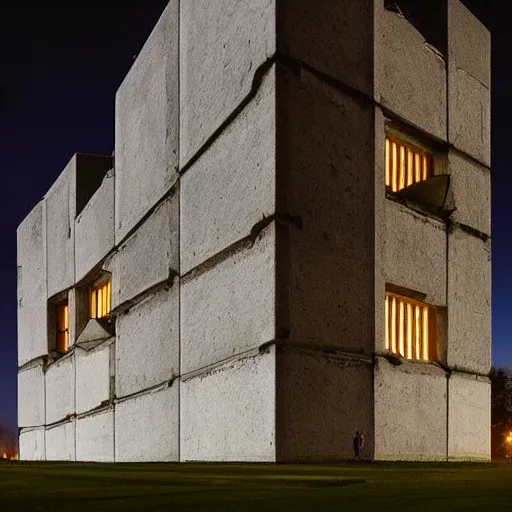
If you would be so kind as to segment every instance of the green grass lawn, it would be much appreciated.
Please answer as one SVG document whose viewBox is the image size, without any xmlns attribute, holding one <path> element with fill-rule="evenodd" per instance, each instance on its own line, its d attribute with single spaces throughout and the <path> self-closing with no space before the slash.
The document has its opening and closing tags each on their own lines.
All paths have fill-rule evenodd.
<svg viewBox="0 0 512 512">
<path fill-rule="evenodd" d="M 57 463 L 11 463 L 0 463 L 0 511 L 118 511 L 271 510 L 412 511 L 431 511 L 512 510 L 512 464 L 353 464 L 334 466 L 163 464 L 142 464 L 116 465 Z"/>
</svg>

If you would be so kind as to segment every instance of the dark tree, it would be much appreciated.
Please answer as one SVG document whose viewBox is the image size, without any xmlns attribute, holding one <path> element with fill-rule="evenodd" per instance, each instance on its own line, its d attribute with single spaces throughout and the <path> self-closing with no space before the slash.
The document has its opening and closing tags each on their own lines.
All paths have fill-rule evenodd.
<svg viewBox="0 0 512 512">
<path fill-rule="evenodd" d="M 502 368 L 492 368 L 490 373 L 491 387 L 491 449 L 493 457 L 505 457 L 507 445 L 505 438 L 512 429 L 512 374 L 511 370 Z"/>
</svg>

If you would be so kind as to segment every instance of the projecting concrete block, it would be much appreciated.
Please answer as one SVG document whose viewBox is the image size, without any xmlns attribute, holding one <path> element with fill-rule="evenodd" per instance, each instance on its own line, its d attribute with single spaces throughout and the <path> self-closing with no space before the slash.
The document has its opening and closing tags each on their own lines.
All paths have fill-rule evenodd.
<svg viewBox="0 0 512 512">
<path fill-rule="evenodd" d="M 448 459 L 469 460 L 490 460 L 491 454 L 491 387 L 488 379 L 479 378 L 453 372 L 449 379 L 448 428 Z"/>
<path fill-rule="evenodd" d="M 392 201 L 386 201 L 385 211 L 384 248 L 384 254 L 378 254 L 377 259 L 384 258 L 384 270 L 386 283 L 395 285 L 426 294 L 426 302 L 433 305 L 446 306 L 446 229 L 443 222 L 418 214 L 406 207 Z"/>
<path fill-rule="evenodd" d="M 74 228 L 76 211 L 76 156 L 74 156 L 46 194 L 46 212 L 47 248 L 47 292 L 49 297 L 70 287 L 75 283 L 74 254 L 74 244 L 75 232 Z"/>
<path fill-rule="evenodd" d="M 32 367 L 18 372 L 18 424 L 19 428 L 28 427 L 40 426 L 45 424 L 45 377 L 42 362 Z"/>
<path fill-rule="evenodd" d="M 277 0 L 277 27 L 279 54 L 299 60 L 332 77 L 373 96 L 373 63 L 374 27 L 373 18 L 374 0 L 360 0 L 356 2 L 343 2 L 332 0 L 319 2 L 315 0 Z"/>
<path fill-rule="evenodd" d="M 46 461 L 75 461 L 75 421 L 71 421 L 46 430 Z"/>
<path fill-rule="evenodd" d="M 275 383 L 275 352 L 272 346 L 266 353 L 231 362 L 190 379 L 182 381 L 180 385 L 181 394 L 180 403 L 181 461 L 243 461 L 276 462 L 275 443 L 276 388 Z"/>
<path fill-rule="evenodd" d="M 171 0 L 167 6 L 116 95 L 115 151 L 116 163 L 115 239 L 117 245 L 155 203 L 173 184 L 177 178 L 179 134 L 179 112 L 178 107 L 179 65 L 178 43 L 179 35 L 179 1 Z"/>
<path fill-rule="evenodd" d="M 375 394 L 375 460 L 442 460 L 446 458 L 447 434 L 447 389 L 446 376 L 443 370 L 435 366 L 422 363 L 406 362 L 399 366 L 394 366 L 379 356 L 375 370 L 374 378 Z"/>
<path fill-rule="evenodd" d="M 216 265 L 197 275 L 190 275 L 181 282 L 181 371 L 182 375 L 252 349 L 275 338 L 275 226 L 273 222 L 261 232 L 253 246 L 249 243 L 242 249 L 229 255 Z"/>
<path fill-rule="evenodd" d="M 45 429 L 43 428 L 24 431 L 21 432 L 19 438 L 19 459 L 23 461 L 45 461 Z"/>
<path fill-rule="evenodd" d="M 52 364 L 46 371 L 46 425 L 62 420 L 75 413 L 75 361 L 73 355 L 68 355 Z"/>
<path fill-rule="evenodd" d="M 76 461 L 114 462 L 114 413 L 111 409 L 107 411 L 83 418 L 77 419 L 76 424 Z"/>
<path fill-rule="evenodd" d="M 76 281 L 82 280 L 108 253 L 114 246 L 114 174 L 112 170 L 105 177 L 100 187 L 92 197 L 77 218 L 75 224 L 75 259 Z"/>
<path fill-rule="evenodd" d="M 116 405 L 115 420 L 115 436 L 116 462 L 150 462 L 154 461 L 167 462 L 179 460 L 179 384 L 176 380 L 171 387 L 167 388 L 120 402 Z"/>
<path fill-rule="evenodd" d="M 179 375 L 179 355 L 180 351 L 179 334 L 179 283 L 176 281 L 171 288 L 162 290 L 132 308 L 127 313 L 117 317 L 116 370 L 116 396 L 121 397 L 135 393 L 169 380 Z"/>
<path fill-rule="evenodd" d="M 278 354 L 277 378 L 278 400 L 276 444 L 278 462 L 336 461 L 353 457 L 353 436 L 358 429 L 365 436 L 365 446 L 362 458 L 372 459 L 374 450 L 373 443 L 374 434 L 373 417 L 373 373 L 371 360 L 365 361 L 343 358 L 337 355 L 303 350 L 288 346 L 284 351 Z"/>
<path fill-rule="evenodd" d="M 271 69 L 254 99 L 191 168 L 182 177 L 180 184 L 181 236 L 181 270 L 182 274 L 249 234 L 253 226 L 264 217 L 272 215 L 275 211 L 276 146 L 275 101 L 275 68 Z M 232 151 L 236 146 L 240 150 Z"/>
<path fill-rule="evenodd" d="M 469 159 L 464 158 L 454 151 L 450 151 L 448 156 L 449 158 L 449 170 L 451 177 L 451 189 L 453 193 L 456 209 L 451 218 L 456 222 L 464 224 L 485 234 L 490 235 L 491 231 L 491 174 L 489 170 Z"/>
<path fill-rule="evenodd" d="M 283 313 L 277 315 L 278 331 L 302 343 L 361 351 L 374 352 L 375 248 L 374 210 L 375 204 L 375 108 L 320 82 L 317 78 L 304 71 L 298 80 L 295 74 L 280 67 L 277 105 L 280 124 L 278 131 L 278 209 L 280 214 L 287 213 L 286 224 L 278 222 L 277 250 L 277 303 Z"/>
<path fill-rule="evenodd" d="M 198 2 L 194 0 L 182 0 L 180 4 L 180 169 L 184 166 L 198 151 L 206 141 L 235 110 L 250 91 L 256 70 L 269 58 L 276 53 L 276 30 L 275 25 L 276 9 L 275 0 L 258 0 L 241 2 L 237 0 L 220 0 L 213 2 Z"/>
<path fill-rule="evenodd" d="M 80 348 L 76 348 L 76 413 L 81 414 L 98 407 L 103 403 L 109 400 L 110 396 L 110 364 L 112 345 L 102 345 L 89 351 L 86 351 Z"/>
<path fill-rule="evenodd" d="M 449 234 L 448 273 L 448 299 L 449 309 L 447 363 L 451 368 L 468 370 L 485 375 L 489 372 L 491 363 L 491 259 L 490 244 L 474 236 L 456 228 Z"/>
<path fill-rule="evenodd" d="M 35 358 L 46 354 L 48 350 L 47 337 L 47 320 L 46 301 L 47 297 L 46 284 L 46 209 L 45 202 L 41 200 L 19 226 L 17 231 L 18 299 L 18 365 L 20 366 Z"/>
<path fill-rule="evenodd" d="M 179 215 L 178 192 L 171 197 L 165 200 L 128 240 L 122 245 L 114 256 L 112 261 L 107 263 L 106 268 L 112 272 L 112 306 L 116 307 L 159 283 L 168 279 L 170 275 L 179 271 Z"/>
<path fill-rule="evenodd" d="M 446 115 L 447 103 L 446 78 L 446 66 L 444 58 L 426 42 L 422 34 L 408 21 L 397 13 L 384 8 L 384 2 L 376 2 L 375 71 L 375 97 L 381 104 L 409 122 L 432 135 L 446 141 L 447 135 Z"/>
</svg>

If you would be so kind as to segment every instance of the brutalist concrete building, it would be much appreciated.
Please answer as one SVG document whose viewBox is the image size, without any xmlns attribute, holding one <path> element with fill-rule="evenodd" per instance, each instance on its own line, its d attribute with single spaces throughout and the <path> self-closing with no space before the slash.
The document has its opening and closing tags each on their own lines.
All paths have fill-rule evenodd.
<svg viewBox="0 0 512 512">
<path fill-rule="evenodd" d="M 490 35 L 483 25 L 457 0 L 426 2 L 371 0 L 171 0 L 116 95 L 115 158 L 77 154 L 18 229 L 19 393 L 20 450 L 22 459 L 98 461 L 328 461 L 351 457 L 353 432 L 360 430 L 366 438 L 364 456 L 371 459 L 488 459 L 490 455 L 490 110 Z"/>
</svg>

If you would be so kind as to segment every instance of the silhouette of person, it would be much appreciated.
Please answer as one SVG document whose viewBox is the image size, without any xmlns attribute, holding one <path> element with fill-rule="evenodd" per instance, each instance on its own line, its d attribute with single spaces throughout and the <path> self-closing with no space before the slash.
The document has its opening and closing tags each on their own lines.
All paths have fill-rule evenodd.
<svg viewBox="0 0 512 512">
<path fill-rule="evenodd" d="M 364 445 L 364 436 L 358 431 L 356 431 L 355 434 L 353 441 L 354 455 L 356 460 L 359 460 L 361 451 L 363 449 Z"/>
</svg>

